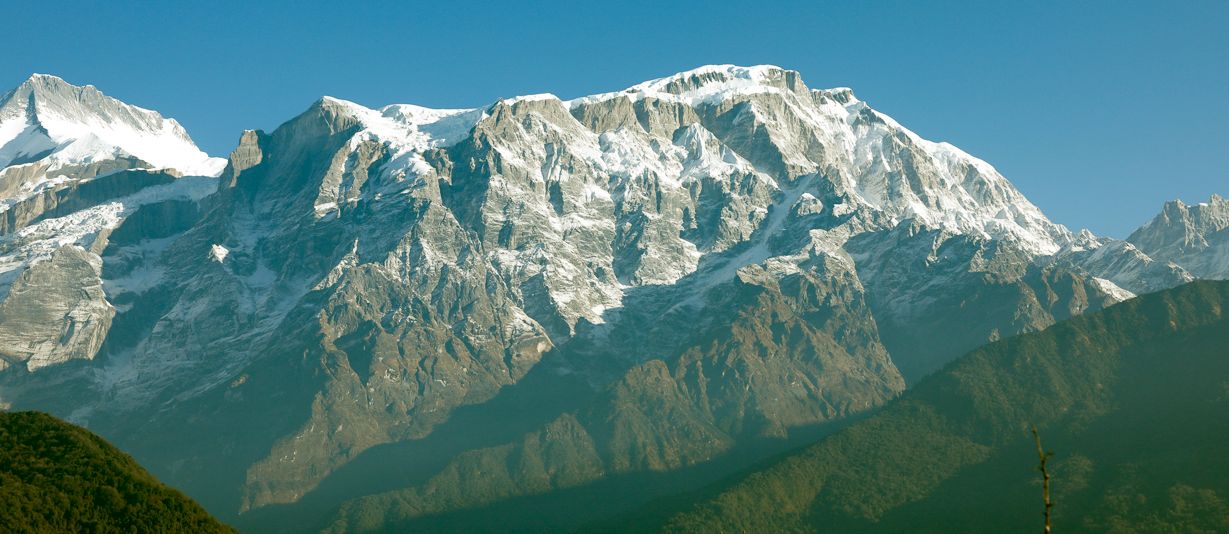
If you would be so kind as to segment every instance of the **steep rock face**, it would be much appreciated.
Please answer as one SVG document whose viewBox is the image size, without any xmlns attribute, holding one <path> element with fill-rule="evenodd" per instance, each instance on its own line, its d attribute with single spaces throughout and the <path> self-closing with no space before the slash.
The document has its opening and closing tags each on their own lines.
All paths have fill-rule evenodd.
<svg viewBox="0 0 1229 534">
<path fill-rule="evenodd" d="M 75 185 L 128 169 L 155 169 L 171 175 L 217 175 L 224 162 L 199 150 L 179 124 L 154 112 L 126 104 L 105 95 L 91 86 L 77 87 L 53 76 L 36 74 L 0 99 L 0 235 L 18 230 L 74 196 Z M 97 197 L 77 200 L 82 205 L 101 201 Z"/>
<path fill-rule="evenodd" d="M 96 255 L 75 246 L 66 246 L 59 249 L 48 259 L 24 271 L 10 286 L 7 297 L 0 304 L 0 369 L 20 362 L 30 371 L 72 359 L 91 359 L 102 344 L 115 311 L 106 300 L 99 278 L 101 263 Z"/>
<path fill-rule="evenodd" d="M 212 192 L 212 181 L 204 178 L 180 178 L 183 172 L 216 175 L 220 161 L 201 152 L 177 123 L 154 112 L 131 106 L 106 96 L 90 86 L 75 87 L 54 76 L 35 75 L 0 99 L 0 311 L 0 366 L 20 364 L 29 372 L 72 360 L 92 360 L 105 342 L 115 310 L 107 299 L 101 278 L 104 267 L 100 254 L 107 246 L 109 233 L 141 206 L 181 200 L 194 201 Z"/>
<path fill-rule="evenodd" d="M 1056 265 L 1073 265 L 1095 276 L 1094 282 L 1111 292 L 1121 289 L 1131 294 L 1149 293 L 1177 286 L 1195 280 L 1195 276 L 1182 266 L 1172 261 L 1154 258 L 1129 241 L 1096 236 L 1085 230 L 1055 256 L 1052 263 Z"/>
<path fill-rule="evenodd" d="M 869 290 L 869 299 L 884 336 L 884 341 L 901 370 L 911 382 L 941 366 L 957 354 L 1010 335 L 1041 330 L 1058 321 L 1120 301 L 1125 296 L 1112 284 L 1103 284 L 1070 269 L 1034 262 L 1030 254 L 1004 242 L 902 224 L 889 231 L 860 234 L 845 245 L 857 262 L 859 274 Z M 929 273 L 926 277 L 916 276 L 919 271 Z"/>
<path fill-rule="evenodd" d="M 1134 232 L 1127 240 L 1155 259 L 1179 264 L 1197 278 L 1212 279 L 1229 279 L 1229 200 L 1214 194 L 1209 202 L 1189 206 L 1180 201 L 1168 202 L 1157 217 Z"/>
<path fill-rule="evenodd" d="M 114 175 L 70 186 L 53 194 L 59 203 L 29 224 L 0 238 L 0 320 L 1 352 L 9 363 L 23 363 L 29 372 L 74 359 L 92 359 L 105 342 L 115 310 L 103 278 L 105 272 L 114 270 L 114 262 L 105 262 L 100 255 L 106 250 L 111 232 L 120 226 L 126 217 L 147 206 L 151 209 L 168 202 L 181 207 L 192 205 L 213 190 L 214 180 L 202 177 L 180 178 L 160 172 L 122 171 Z"/>
<path fill-rule="evenodd" d="M 102 175 L 109 181 L 116 181 L 115 177 L 130 177 L 138 174 L 121 172 L 131 169 L 140 168 L 145 165 L 137 160 L 125 156 L 84 165 L 60 167 L 53 172 L 61 173 L 60 178 L 74 177 L 58 183 L 40 184 L 23 192 L 12 192 L 13 198 L 7 198 L 1 205 L 0 234 L 7 234 L 24 227 L 59 208 L 62 202 L 69 201 L 77 204 L 88 203 L 88 199 L 79 199 L 74 195 L 77 185 L 95 183 L 89 180 Z M 48 165 L 29 165 L 21 167 L 5 169 L 7 178 L 12 178 L 14 184 L 28 183 L 38 176 L 45 176 L 50 169 Z M 128 192 L 135 192 L 136 188 L 128 188 Z"/>
<path fill-rule="evenodd" d="M 618 91 L 564 102 L 548 94 L 507 99 L 476 109 L 443 111 L 399 104 L 377 110 L 327 97 L 272 132 L 245 131 L 218 178 L 178 177 L 169 170 L 129 170 L 12 197 L 23 208 L 0 243 L 0 288 L 68 244 L 89 252 L 79 287 L 102 287 L 83 302 L 112 314 L 109 327 L 71 347 L 37 345 L 89 364 L 9 369 L 0 375 L 0 405 L 39 407 L 71 416 L 112 438 L 219 513 L 295 510 L 294 502 L 326 509 L 348 499 L 388 491 L 347 505 L 358 517 L 397 521 L 629 473 L 667 471 L 706 462 L 749 440 L 782 438 L 798 428 L 839 420 L 886 402 L 918 378 L 970 348 L 1190 278 L 1184 270 L 1121 242 L 1075 234 L 1050 221 L 989 165 L 946 144 L 928 142 L 858 100 L 849 89 L 809 90 L 795 71 L 715 65 Z M 384 461 L 414 470 L 402 480 L 367 466 Z M 356 471 L 372 486 L 344 486 Z M 399 457 L 397 450 L 447 452 Z"/>
<path fill-rule="evenodd" d="M 381 171 L 396 148 L 365 140 L 357 129 L 362 115 L 344 103 L 326 99 L 270 135 L 247 133 L 222 178 L 223 189 L 203 203 L 201 219 L 185 230 L 164 237 L 135 229 L 145 218 L 136 213 L 115 231 L 124 237 L 106 250 L 108 297 L 123 307 L 104 351 L 110 362 L 103 386 L 115 396 L 111 405 L 78 414 L 102 425 L 119 425 L 124 436 L 139 442 L 133 450 L 179 462 L 182 477 L 208 477 L 202 471 L 222 465 L 245 472 L 242 507 L 294 501 L 334 468 L 375 444 L 424 436 L 456 406 L 481 402 L 525 374 L 551 345 L 544 332 L 508 299 L 504 286 L 441 200 L 437 180 Z M 285 410 L 295 415 L 249 434 L 241 423 L 173 453 L 161 451 L 157 439 L 184 417 L 202 417 L 221 427 L 234 420 L 257 422 Z M 118 420 L 145 403 L 172 403 L 179 409 L 138 425 Z M 230 460 L 216 459 L 220 446 L 245 450 Z M 235 443 L 258 443 L 254 452 Z M 270 400 L 285 396 L 286 407 Z"/>
<path fill-rule="evenodd" d="M 109 160 L 105 165 L 112 166 L 112 171 L 100 175 L 86 174 L 82 180 L 68 182 L 57 188 L 44 189 L 35 194 L 15 203 L 3 213 L 5 217 L 0 220 L 0 234 L 8 234 L 42 220 L 58 218 L 112 200 L 132 195 L 145 188 L 172 183 L 179 176 L 166 172 L 128 169 L 129 160 Z"/>
<path fill-rule="evenodd" d="M 819 261 L 808 269 L 779 279 L 760 268 L 741 271 L 734 286 L 710 296 L 713 305 L 734 311 L 716 327 L 695 332 L 680 355 L 667 354 L 633 365 L 586 403 L 513 441 L 460 454 L 429 479 L 405 489 L 369 496 L 346 503 L 330 522 L 328 530 L 338 532 L 419 528 L 424 516 L 488 505 L 503 499 L 577 487 L 605 477 L 674 470 L 719 457 L 740 441 L 756 436 L 779 436 L 800 425 L 837 420 L 886 402 L 905 388 L 877 336 L 872 318 L 853 275 L 839 264 Z M 548 446 L 553 454 L 538 452 Z"/>
</svg>

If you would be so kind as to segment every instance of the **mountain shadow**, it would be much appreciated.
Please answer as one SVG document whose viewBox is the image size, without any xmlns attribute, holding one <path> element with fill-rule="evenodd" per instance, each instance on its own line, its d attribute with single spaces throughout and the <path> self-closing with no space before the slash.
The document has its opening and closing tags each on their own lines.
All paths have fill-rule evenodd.
<svg viewBox="0 0 1229 534">
<path fill-rule="evenodd" d="M 1199 282 L 1151 294 L 1029 334 L 988 345 L 947 366 L 871 417 L 728 486 L 715 497 L 689 506 L 659 527 L 668 532 L 918 532 L 1029 532 L 1042 527 L 1042 499 L 1036 452 L 1029 429 L 1036 424 L 1052 459 L 1053 522 L 1060 532 L 1222 532 L 1229 529 L 1229 456 L 1224 454 L 1229 435 L 1225 414 L 1229 412 L 1229 282 Z"/>
</svg>

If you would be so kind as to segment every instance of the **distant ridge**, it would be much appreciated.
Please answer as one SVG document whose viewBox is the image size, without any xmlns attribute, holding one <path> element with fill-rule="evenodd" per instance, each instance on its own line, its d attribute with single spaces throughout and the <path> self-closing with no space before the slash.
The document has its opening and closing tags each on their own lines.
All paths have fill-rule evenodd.
<svg viewBox="0 0 1229 534">
<path fill-rule="evenodd" d="M 876 415 L 752 475 L 669 522 L 665 530 L 675 532 L 1028 532 L 1041 529 L 1041 496 L 1029 428 L 1038 425 L 1046 449 L 1054 451 L 1055 532 L 1229 532 L 1229 463 L 1224 447 L 1229 437 L 1224 415 L 1229 409 L 1229 282 L 1198 282 L 1148 295 L 974 351 L 918 385 Z"/>
</svg>

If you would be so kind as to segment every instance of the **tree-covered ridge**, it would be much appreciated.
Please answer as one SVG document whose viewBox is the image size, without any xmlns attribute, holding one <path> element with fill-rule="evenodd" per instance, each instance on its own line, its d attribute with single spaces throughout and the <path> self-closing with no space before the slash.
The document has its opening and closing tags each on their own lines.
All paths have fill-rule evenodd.
<svg viewBox="0 0 1229 534">
<path fill-rule="evenodd" d="M 1042 332 L 1021 336 L 980 348 L 926 380 L 874 416 L 746 478 L 668 522 L 666 530 L 676 532 L 842 532 L 859 531 L 1027 532 L 1041 529 L 1042 509 L 1040 480 L 1029 426 L 1038 425 L 1047 449 L 1055 452 L 1051 465 L 1055 529 L 1066 532 L 1229 532 L 1229 420 L 1229 319 L 1229 283 L 1199 282 L 1136 299 L 1061 323 Z"/>
<path fill-rule="evenodd" d="M 88 431 L 39 412 L 0 413 L 0 533 L 52 532 L 56 533 L 157 532 L 234 532 L 214 519 L 203 508 L 181 493 L 159 482 L 129 456 Z"/>
</svg>

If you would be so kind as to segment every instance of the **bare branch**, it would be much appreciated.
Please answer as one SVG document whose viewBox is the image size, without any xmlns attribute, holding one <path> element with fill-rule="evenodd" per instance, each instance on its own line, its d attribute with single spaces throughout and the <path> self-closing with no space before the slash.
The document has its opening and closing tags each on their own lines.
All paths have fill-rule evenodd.
<svg viewBox="0 0 1229 534">
<path fill-rule="evenodd" d="M 1037 428 L 1034 424 L 1032 431 L 1035 440 L 1039 461 L 1038 469 L 1042 473 L 1043 479 L 1044 524 L 1044 534 L 1051 534 L 1051 509 L 1053 506 L 1050 496 L 1050 475 L 1047 469 L 1047 461 L 1054 454 L 1043 449 Z"/>
</svg>

